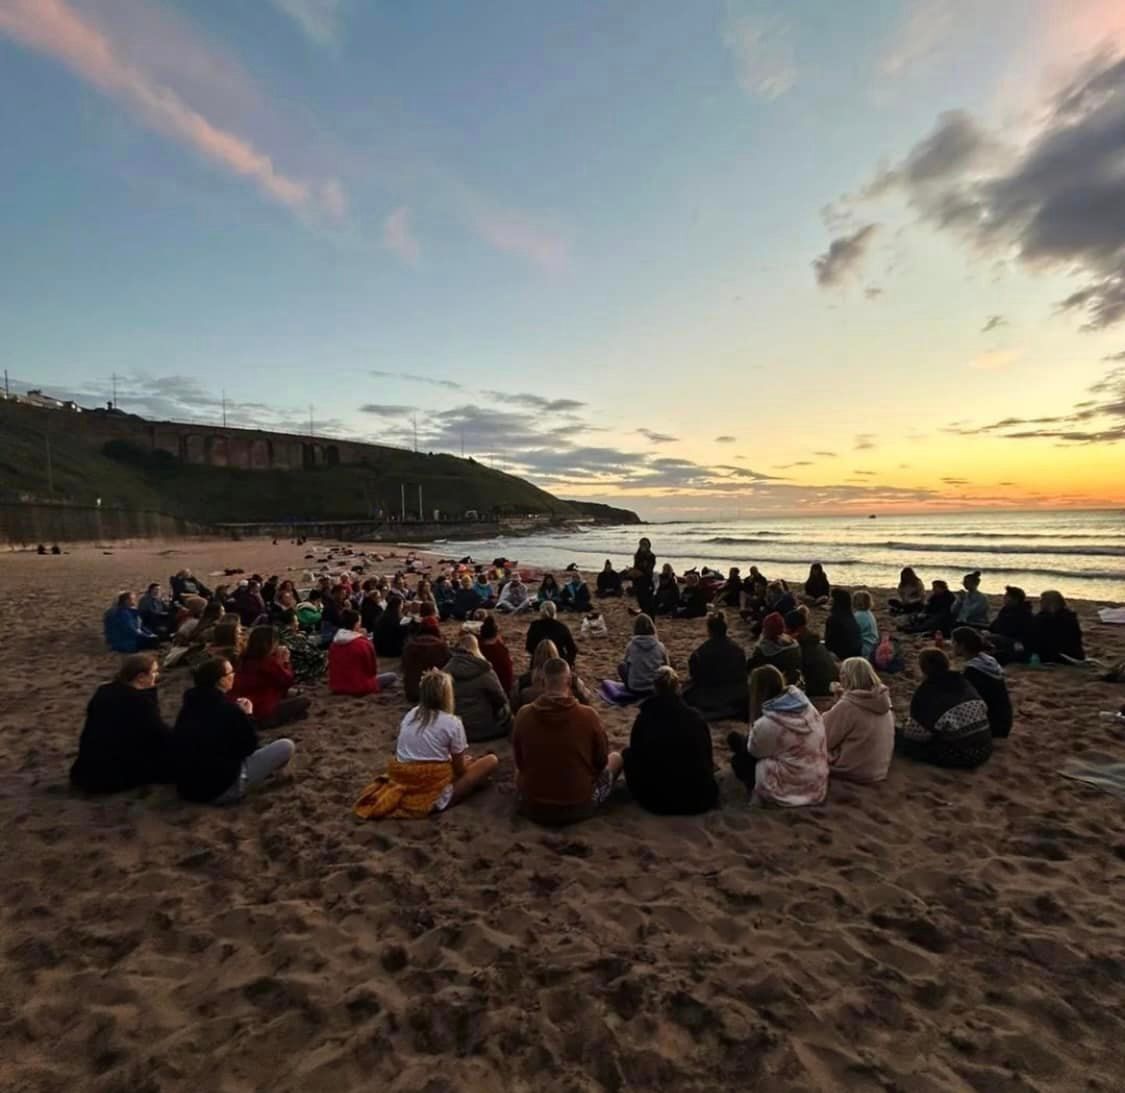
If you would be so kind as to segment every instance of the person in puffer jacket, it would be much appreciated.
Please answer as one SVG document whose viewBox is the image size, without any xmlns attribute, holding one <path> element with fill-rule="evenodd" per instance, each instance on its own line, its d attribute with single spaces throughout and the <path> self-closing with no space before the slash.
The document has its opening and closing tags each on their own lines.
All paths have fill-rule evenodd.
<svg viewBox="0 0 1125 1093">
<path fill-rule="evenodd" d="M 752 726 L 748 738 L 734 732 L 727 738 L 732 751 L 731 765 L 735 773 L 751 792 L 752 800 L 789 807 L 812 805 L 823 802 L 827 792 L 829 770 L 825 728 L 820 715 L 802 691 L 786 684 L 780 672 L 771 665 L 755 669 L 750 682 L 750 705 Z"/>
<path fill-rule="evenodd" d="M 329 646 L 328 655 L 328 672 L 329 688 L 332 693 L 359 696 L 378 693 L 397 682 L 397 675 L 391 672 L 379 673 L 375 649 L 371 639 L 359 628 L 360 616 L 355 609 L 344 609 L 340 616 L 340 624 Z"/>
<path fill-rule="evenodd" d="M 823 715 L 827 741 L 829 766 L 832 777 L 867 784 L 883 781 L 887 776 L 894 749 L 894 719 L 889 689 L 882 683 L 868 660 L 861 657 L 845 659 L 840 670 L 840 685 L 842 692 L 836 704 Z"/>
<path fill-rule="evenodd" d="M 635 694 L 647 694 L 653 691 L 657 673 L 661 667 L 669 664 L 669 658 L 665 647 L 658 639 L 654 622 L 647 614 L 640 614 L 634 619 L 633 636 L 627 646 L 624 660 L 619 666 L 619 676 L 627 688 Z"/>
<path fill-rule="evenodd" d="M 966 661 L 962 674 L 980 696 L 987 708 L 991 734 L 993 738 L 1007 738 L 1010 734 L 1013 721 L 1013 710 L 1003 667 L 994 657 L 984 652 L 984 639 L 980 632 L 970 627 L 958 627 L 952 634 L 954 653 Z"/>
<path fill-rule="evenodd" d="M 512 727 L 512 717 L 508 697 L 489 661 L 482 655 L 476 638 L 471 634 L 463 634 L 444 670 L 452 677 L 455 697 L 455 713 L 462 720 L 468 741 L 473 742 L 508 736 Z"/>
</svg>

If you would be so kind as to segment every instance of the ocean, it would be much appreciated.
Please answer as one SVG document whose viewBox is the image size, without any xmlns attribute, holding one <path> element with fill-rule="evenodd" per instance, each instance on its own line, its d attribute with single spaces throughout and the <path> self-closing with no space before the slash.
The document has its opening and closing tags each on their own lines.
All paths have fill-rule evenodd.
<svg viewBox="0 0 1125 1093">
<path fill-rule="evenodd" d="M 926 582 L 942 577 L 956 588 L 964 574 L 979 568 L 985 593 L 1002 593 L 1005 585 L 1018 585 L 1034 597 L 1047 588 L 1057 590 L 1067 597 L 1125 603 L 1125 510 L 1040 512 L 972 512 L 906 516 L 764 517 L 734 521 L 656 523 L 630 527 L 593 527 L 521 537 L 436 543 L 430 547 L 448 557 L 473 556 L 478 562 L 506 556 L 534 566 L 558 570 L 575 561 L 586 571 L 600 569 L 608 557 L 619 569 L 630 562 L 640 536 L 650 537 L 659 565 L 669 561 L 677 571 L 704 565 L 723 570 L 737 564 L 745 574 L 752 563 L 768 576 L 802 582 L 812 561 L 823 563 L 831 581 L 853 587 L 889 588 L 897 585 L 900 568 L 910 564 Z"/>
</svg>

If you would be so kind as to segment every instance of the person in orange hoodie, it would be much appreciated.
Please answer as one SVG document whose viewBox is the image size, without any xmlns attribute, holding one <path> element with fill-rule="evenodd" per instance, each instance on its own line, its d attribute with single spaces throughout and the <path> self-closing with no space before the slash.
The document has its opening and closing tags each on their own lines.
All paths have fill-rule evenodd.
<svg viewBox="0 0 1125 1093">
<path fill-rule="evenodd" d="M 273 728 L 306 717 L 310 703 L 307 697 L 298 695 L 290 697 L 288 693 L 295 680 L 288 648 L 280 644 L 277 631 L 272 625 L 260 625 L 251 630 L 243 653 L 238 662 L 234 683 L 229 693 L 230 700 L 248 699 L 252 705 L 254 720 L 260 728 Z"/>
<path fill-rule="evenodd" d="M 379 693 L 396 683 L 398 678 L 394 672 L 379 673 L 375 649 L 370 637 L 360 627 L 360 616 L 354 609 L 344 609 L 340 616 L 340 625 L 329 647 L 328 664 L 329 689 L 332 693 L 360 696 Z"/>
<path fill-rule="evenodd" d="M 441 632 L 438 620 L 438 609 L 433 603 L 423 602 L 420 608 L 418 624 L 404 646 L 402 658 L 402 675 L 405 694 L 408 701 L 415 702 L 419 700 L 421 679 L 428 669 L 441 668 L 449 661 L 450 649 Z"/>
<path fill-rule="evenodd" d="M 511 692 L 514 679 L 514 668 L 511 655 L 501 635 L 495 618 L 491 614 L 483 621 L 479 635 L 479 644 L 482 655 L 489 661 L 506 694 Z"/>
</svg>

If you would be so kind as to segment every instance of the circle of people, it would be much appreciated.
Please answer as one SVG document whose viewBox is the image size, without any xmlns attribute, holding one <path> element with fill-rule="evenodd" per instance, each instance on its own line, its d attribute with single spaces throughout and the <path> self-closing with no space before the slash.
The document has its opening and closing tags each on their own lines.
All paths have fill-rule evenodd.
<svg viewBox="0 0 1125 1093">
<path fill-rule="evenodd" d="M 1013 717 L 1004 664 L 1082 662 L 1084 655 L 1079 621 L 1058 592 L 1043 592 L 1036 614 L 1022 589 L 1007 587 L 1002 608 L 993 619 L 977 571 L 965 576 L 958 594 L 936 579 L 929 590 L 909 567 L 887 605 L 900 633 L 933 636 L 916 660 L 921 677 L 902 725 L 897 728 L 889 689 L 877 673 L 903 670 L 899 639 L 879 632 L 869 591 L 833 587 L 818 563 L 800 590 L 751 570 L 688 572 L 681 581 L 667 564 L 659 572 L 647 537 L 623 573 L 607 561 L 594 586 L 599 599 L 633 594 L 632 632 L 615 680 L 601 680 L 596 696 L 612 705 L 640 704 L 627 749 L 612 751 L 593 694 L 576 671 L 578 644 L 560 613 L 580 614 L 582 637 L 606 637 L 607 627 L 575 565 L 561 583 L 548 573 L 533 596 L 515 564 L 499 558 L 488 568 L 466 558 L 432 581 L 422 574 L 412 590 L 406 579 L 420 568 L 411 555 L 395 576 L 361 579 L 362 565 L 300 593 L 291 580 L 248 578 L 210 590 L 187 569 L 172 576 L 170 599 L 153 583 L 141 598 L 123 591 L 103 619 L 107 645 L 125 655 L 114 680 L 99 687 L 89 704 L 70 781 L 87 793 L 111 793 L 154 783 L 172 783 L 185 801 L 233 804 L 292 760 L 296 745 L 285 737 L 262 746 L 258 734 L 308 716 L 309 698 L 291 689 L 327 676 L 331 693 L 361 697 L 402 687 L 412 707 L 401 720 L 394 756 L 354 804 L 362 818 L 419 817 L 440 813 L 485 785 L 500 765 L 494 752 L 472 757 L 469 744 L 511 737 L 519 811 L 535 822 L 557 826 L 588 818 L 608 799 L 621 775 L 640 806 L 659 814 L 696 814 L 715 808 L 719 801 L 709 721 L 749 720 L 749 733 L 729 733 L 730 767 L 755 801 L 789 807 L 823 802 L 830 776 L 861 784 L 885 780 L 893 755 L 949 768 L 972 769 L 990 759 L 994 739 L 1010 735 Z M 656 629 L 658 617 L 706 618 L 707 639 L 689 656 L 690 682 L 683 686 Z M 190 666 L 193 680 L 172 727 L 163 722 L 156 691 L 162 667 Z M 536 612 L 525 638 L 530 667 L 518 677 L 496 616 Z M 728 612 L 744 619 L 756 641 L 750 654 L 728 634 Z M 438 624 L 451 618 L 464 624 L 451 649 Z M 827 608 L 823 637 L 810 627 L 811 608 Z M 379 671 L 378 658 L 401 658 L 401 674 Z M 814 701 L 836 698 L 822 715 Z"/>
</svg>

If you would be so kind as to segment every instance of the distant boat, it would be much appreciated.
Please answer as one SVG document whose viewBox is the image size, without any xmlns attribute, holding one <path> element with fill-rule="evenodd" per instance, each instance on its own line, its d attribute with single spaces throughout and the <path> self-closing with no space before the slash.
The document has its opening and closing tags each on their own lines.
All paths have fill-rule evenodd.
<svg viewBox="0 0 1125 1093">
<path fill-rule="evenodd" d="M 877 514 L 870 514 L 868 519 L 875 519 L 877 518 Z"/>
</svg>

